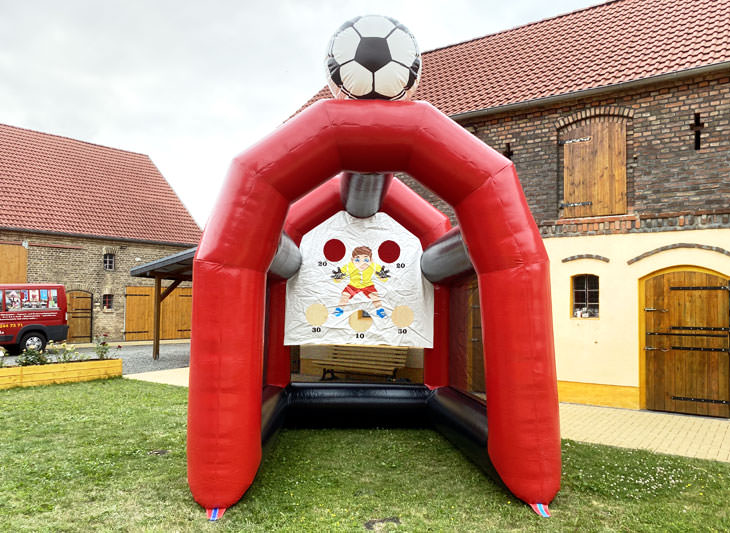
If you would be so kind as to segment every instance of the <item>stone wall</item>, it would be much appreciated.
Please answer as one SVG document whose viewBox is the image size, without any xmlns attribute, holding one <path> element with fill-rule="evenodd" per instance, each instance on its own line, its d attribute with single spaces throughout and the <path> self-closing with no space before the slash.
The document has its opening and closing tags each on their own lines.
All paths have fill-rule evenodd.
<svg viewBox="0 0 730 533">
<path fill-rule="evenodd" d="M 119 241 L 69 236 L 30 233 L 0 230 L 0 243 L 24 245 L 28 250 L 27 283 L 51 282 L 64 284 L 67 290 L 83 290 L 93 293 L 93 335 L 108 334 L 111 340 L 123 340 L 125 309 L 125 291 L 127 286 L 147 286 L 155 284 L 152 279 L 130 277 L 130 269 L 181 251 L 191 246 L 177 246 L 153 243 Z M 103 257 L 105 253 L 115 253 L 115 270 L 104 270 Z M 113 296 L 112 309 L 102 309 L 102 297 L 105 293 Z"/>
<path fill-rule="evenodd" d="M 668 82 L 633 90 L 574 100 L 548 107 L 537 107 L 517 112 L 497 114 L 462 121 L 463 126 L 500 153 L 508 153 L 515 164 L 532 213 L 544 237 L 571 236 L 592 232 L 601 233 L 658 231 L 729 227 L 728 221 L 730 190 L 730 77 L 725 73 Z M 628 213 L 623 216 L 561 220 L 558 206 L 563 197 L 562 147 L 559 143 L 561 131 L 571 120 L 597 113 L 601 108 L 626 120 Z M 406 183 L 451 217 L 454 224 L 453 209 L 406 175 Z M 701 149 L 695 150 L 695 134 L 692 128 L 696 112 L 704 125 L 700 131 Z"/>
</svg>

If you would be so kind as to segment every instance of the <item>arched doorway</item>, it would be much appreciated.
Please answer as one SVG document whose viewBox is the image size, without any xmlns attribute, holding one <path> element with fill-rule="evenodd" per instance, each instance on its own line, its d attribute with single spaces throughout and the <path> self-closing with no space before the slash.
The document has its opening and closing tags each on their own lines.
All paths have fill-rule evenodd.
<svg viewBox="0 0 730 533">
<path fill-rule="evenodd" d="M 67 291 L 67 304 L 68 322 L 69 328 L 67 336 L 67 341 L 75 343 L 88 342 L 92 341 L 93 296 L 91 292 L 80 290 Z"/>
<path fill-rule="evenodd" d="M 730 321 L 730 283 L 727 276 L 711 271 L 694 267 L 682 266 L 659 271 L 642 280 L 643 286 L 642 316 L 643 334 L 641 341 L 644 363 L 645 408 L 652 410 L 723 417 L 730 417 L 730 363 L 729 359 Z"/>
</svg>

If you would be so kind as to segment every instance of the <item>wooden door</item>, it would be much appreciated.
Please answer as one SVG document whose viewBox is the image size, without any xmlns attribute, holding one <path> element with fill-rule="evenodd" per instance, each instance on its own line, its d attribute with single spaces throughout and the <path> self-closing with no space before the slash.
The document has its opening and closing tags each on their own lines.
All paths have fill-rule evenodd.
<svg viewBox="0 0 730 533">
<path fill-rule="evenodd" d="M 646 405 L 648 409 L 711 416 L 730 417 L 730 291 L 728 279 L 700 272 L 684 271 L 659 275 L 645 281 L 645 343 L 643 348 L 646 355 Z"/>
<path fill-rule="evenodd" d="M 127 287 L 125 297 L 125 324 L 124 337 L 126 341 L 148 340 L 152 340 L 153 336 L 154 304 L 153 299 L 154 287 Z"/>
<path fill-rule="evenodd" d="M 27 283 L 27 249 L 20 245 L 14 245 L 0 244 L 0 283 Z"/>
<path fill-rule="evenodd" d="M 126 288 L 125 303 L 125 340 L 129 341 L 138 340 L 152 340 L 153 336 L 154 304 L 154 287 L 147 286 L 141 287 L 131 287 Z M 192 303 L 192 288 L 177 288 L 161 302 L 161 339 L 173 339 L 190 338 Z"/>
<path fill-rule="evenodd" d="M 89 292 L 80 290 L 67 291 L 67 306 L 68 322 L 69 328 L 67 338 L 68 342 L 73 343 L 81 343 L 92 342 L 93 295 Z"/>
<path fill-rule="evenodd" d="M 626 148 L 625 123 L 612 117 L 597 117 L 583 122 L 567 134 L 567 138 L 561 141 L 564 146 L 564 217 L 579 217 L 621 214 L 626 213 Z"/>
<path fill-rule="evenodd" d="M 449 338 L 449 382 L 451 386 L 467 393 L 485 393 L 485 375 L 481 323 L 481 316 L 477 277 L 474 275 L 450 286 Z"/>
<path fill-rule="evenodd" d="M 482 333 L 481 312 L 477 278 L 475 276 L 468 286 L 468 295 L 467 304 L 468 308 L 467 321 L 467 334 L 468 338 L 467 347 L 467 360 L 471 370 L 468 374 L 468 387 L 470 392 L 484 393 L 486 391 L 485 382 L 485 365 Z"/>
<path fill-rule="evenodd" d="M 161 303 L 161 339 L 175 339 L 190 338 L 192 311 L 192 288 L 182 288 L 178 287 Z"/>
</svg>

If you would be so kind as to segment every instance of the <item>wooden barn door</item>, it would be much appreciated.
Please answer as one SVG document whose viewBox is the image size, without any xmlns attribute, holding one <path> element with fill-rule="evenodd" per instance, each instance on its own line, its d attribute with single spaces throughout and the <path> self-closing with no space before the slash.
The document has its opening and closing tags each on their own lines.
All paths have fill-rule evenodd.
<svg viewBox="0 0 730 533">
<path fill-rule="evenodd" d="M 480 306 L 477 277 L 474 275 L 450 287 L 449 340 L 449 382 L 451 386 L 465 392 L 479 395 L 485 393 L 485 376 Z"/>
<path fill-rule="evenodd" d="M 468 385 L 470 392 L 485 393 L 486 389 L 485 384 L 485 368 L 480 305 L 478 286 L 476 277 L 468 284 L 467 315 L 467 334 L 468 338 L 467 347 L 467 359 L 470 370 L 468 378 Z"/>
<path fill-rule="evenodd" d="M 626 125 L 612 117 L 597 117 L 585 121 L 570 131 L 567 138 L 560 142 L 564 145 L 564 217 L 583 217 L 626 213 Z"/>
<path fill-rule="evenodd" d="M 151 340 L 153 336 L 153 313 L 154 309 L 153 298 L 154 287 L 127 287 L 125 297 L 125 324 L 124 337 L 126 341 Z"/>
<path fill-rule="evenodd" d="M 12 245 L 0 244 L 0 283 L 25 283 L 27 280 L 27 249 L 20 245 Z"/>
<path fill-rule="evenodd" d="M 92 342 L 93 295 L 89 292 L 80 290 L 67 291 L 67 306 L 68 322 L 69 328 L 67 338 L 68 342 L 73 343 L 81 343 Z"/>
<path fill-rule="evenodd" d="M 192 311 L 192 288 L 177 288 L 161 303 L 161 339 L 175 339 L 190 338 Z"/>
<path fill-rule="evenodd" d="M 654 410 L 724 417 L 730 417 L 730 287 L 727 279 L 707 273 L 683 271 L 658 275 L 645 281 L 645 304 L 646 402 L 646 408 Z"/>
<path fill-rule="evenodd" d="M 135 287 L 129 286 L 126 290 L 125 329 L 125 340 L 129 341 L 140 340 L 152 340 L 153 336 L 154 304 L 154 287 Z M 175 339 L 190 338 L 192 306 L 192 288 L 177 288 L 161 302 L 161 339 Z"/>
</svg>

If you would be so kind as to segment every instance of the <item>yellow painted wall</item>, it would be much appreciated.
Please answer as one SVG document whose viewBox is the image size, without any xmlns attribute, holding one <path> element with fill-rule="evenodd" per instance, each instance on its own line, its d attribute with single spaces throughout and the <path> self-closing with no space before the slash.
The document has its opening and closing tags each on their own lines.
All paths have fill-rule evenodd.
<svg viewBox="0 0 730 533">
<path fill-rule="evenodd" d="M 683 248 L 664 251 L 628 266 L 628 260 L 656 248 L 677 243 L 693 243 L 730 249 L 730 229 L 674 231 L 653 233 L 553 238 L 543 240 L 550 257 L 557 372 L 560 381 L 614 385 L 629 387 L 644 387 L 639 378 L 639 279 L 664 268 L 686 265 L 705 268 L 730 276 L 730 256 L 711 251 Z M 599 276 L 600 289 L 599 318 L 589 319 L 573 318 L 571 314 L 571 277 L 580 274 L 593 274 Z M 562 263 L 563 258 L 582 254 L 593 254 L 610 258 L 609 264 L 591 258 Z"/>
</svg>

